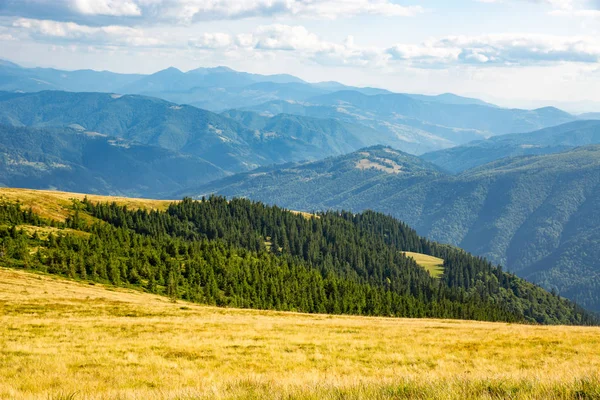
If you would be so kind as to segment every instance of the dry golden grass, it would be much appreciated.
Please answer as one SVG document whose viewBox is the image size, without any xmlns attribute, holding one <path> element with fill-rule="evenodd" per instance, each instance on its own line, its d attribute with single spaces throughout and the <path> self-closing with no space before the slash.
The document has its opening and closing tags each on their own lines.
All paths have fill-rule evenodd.
<svg viewBox="0 0 600 400">
<path fill-rule="evenodd" d="M 0 268 L 0 399 L 119 399 L 227 399 L 231 398 L 326 399 L 385 399 L 408 398 L 438 399 L 503 398 L 552 399 L 600 398 L 600 329 L 580 327 L 551 327 L 436 320 L 419 320 L 331 316 L 212 308 L 180 302 L 175 304 L 163 298 L 134 291 L 108 288 Z"/>
<path fill-rule="evenodd" d="M 44 218 L 52 219 L 63 223 L 67 217 L 72 214 L 73 209 L 72 204 L 72 199 L 82 200 L 87 196 L 90 201 L 95 202 L 115 202 L 120 205 L 124 205 L 131 209 L 142 209 L 163 211 L 167 209 L 170 204 L 179 200 L 160 200 L 96 195 L 56 191 L 13 188 L 0 188 L 0 201 L 16 202 L 18 201 L 25 207 L 31 207 L 36 214 Z M 301 215 L 308 219 L 316 216 L 310 213 L 292 210 L 291 212 Z"/>
<path fill-rule="evenodd" d="M 402 252 L 407 256 L 413 258 L 417 264 L 425 269 L 429 272 L 431 276 L 435 277 L 439 277 L 443 274 L 444 270 L 443 265 L 444 261 L 443 259 L 419 253 L 409 252 Z"/>
<path fill-rule="evenodd" d="M 163 200 L 141 199 L 122 197 L 94 195 L 56 191 L 24 189 L 12 188 L 0 188 L 0 201 L 5 201 L 14 202 L 19 201 L 26 207 L 31 207 L 35 213 L 44 218 L 52 219 L 63 222 L 72 212 L 72 199 L 82 200 L 87 196 L 89 200 L 96 202 L 115 202 L 121 205 L 125 205 L 132 209 L 149 209 L 164 210 L 174 201 L 170 200 Z"/>
</svg>

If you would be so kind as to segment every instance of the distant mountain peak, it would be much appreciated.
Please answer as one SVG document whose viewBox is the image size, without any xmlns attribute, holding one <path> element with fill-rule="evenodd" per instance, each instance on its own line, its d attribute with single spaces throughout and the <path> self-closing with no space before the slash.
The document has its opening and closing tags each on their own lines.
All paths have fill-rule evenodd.
<svg viewBox="0 0 600 400">
<path fill-rule="evenodd" d="M 17 68 L 22 68 L 17 64 L 4 59 L 0 59 L 0 66 L 4 67 Z"/>
<path fill-rule="evenodd" d="M 152 75 L 160 74 L 171 73 L 183 74 L 183 72 L 177 68 L 172 66 L 165 69 L 159 71 Z"/>
<path fill-rule="evenodd" d="M 532 110 L 538 112 L 551 113 L 555 113 L 568 114 L 568 113 L 556 107 L 552 106 L 545 106 L 547 107 L 543 107 Z"/>
</svg>

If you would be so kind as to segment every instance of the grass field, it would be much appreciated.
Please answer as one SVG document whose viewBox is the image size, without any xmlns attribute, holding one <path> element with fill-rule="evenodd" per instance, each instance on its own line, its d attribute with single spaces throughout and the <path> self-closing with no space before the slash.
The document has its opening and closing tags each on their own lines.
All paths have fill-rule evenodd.
<svg viewBox="0 0 600 400">
<path fill-rule="evenodd" d="M 31 207 L 35 213 L 42 217 L 62 222 L 69 216 L 72 211 L 72 199 L 82 200 L 87 196 L 89 200 L 96 202 L 115 202 L 121 205 L 125 205 L 132 209 L 136 209 L 140 208 L 147 209 L 165 210 L 173 200 L 158 200 L 94 195 L 55 191 L 11 188 L 0 188 L 0 201 L 14 202 L 18 201 L 26 207 Z"/>
<path fill-rule="evenodd" d="M 86 197 L 93 202 L 114 202 L 120 205 L 124 205 L 131 209 L 142 209 L 163 211 L 167 209 L 170 204 L 179 200 L 161 200 L 108 196 L 94 195 L 59 191 L 41 190 L 14 188 L 0 188 L 0 201 L 15 202 L 19 201 L 24 207 L 31 207 L 33 211 L 41 217 L 57 221 L 62 222 L 73 212 L 73 200 L 82 200 Z M 291 210 L 292 212 L 308 218 L 314 217 L 314 214 L 298 211 Z"/>
<path fill-rule="evenodd" d="M 435 277 L 439 277 L 443 274 L 444 270 L 443 266 L 444 260 L 439 258 L 428 255 L 418 253 L 410 252 L 403 252 L 406 256 L 411 257 L 415 260 L 418 264 L 429 272 L 431 276 Z"/>
<path fill-rule="evenodd" d="M 68 281 L 53 277 L 0 268 L 0 399 L 259 399 L 266 398 L 289 399 L 495 399 L 514 398 L 537 399 L 600 399 L 600 328 L 534 326 L 437 320 L 419 320 L 332 316 L 211 308 L 181 302 L 173 303 L 164 298 L 138 292 Z"/>
</svg>

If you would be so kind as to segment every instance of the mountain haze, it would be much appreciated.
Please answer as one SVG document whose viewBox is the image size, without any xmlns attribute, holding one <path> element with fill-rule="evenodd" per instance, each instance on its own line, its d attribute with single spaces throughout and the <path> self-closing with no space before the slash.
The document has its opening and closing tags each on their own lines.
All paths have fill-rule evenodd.
<svg viewBox="0 0 600 400">
<path fill-rule="evenodd" d="M 4 125 L 42 127 L 79 125 L 86 130 L 167 149 L 201 158 L 227 171 L 238 172 L 269 164 L 316 159 L 350 152 L 378 141 L 377 133 L 361 125 L 353 126 L 339 121 L 291 116 L 279 116 L 269 119 L 257 115 L 253 118 L 231 118 L 187 105 L 179 105 L 155 98 L 136 95 L 120 95 L 100 93 L 80 93 L 46 91 L 35 93 L 0 93 L 0 123 Z"/>
<path fill-rule="evenodd" d="M 173 191 L 225 176 L 225 172 L 208 162 L 196 157 L 181 154 L 159 147 L 144 145 L 84 130 L 80 127 L 66 128 L 18 128 L 0 125 L 0 186 L 71 190 L 77 192 L 146 197 L 168 196 Z"/>
<path fill-rule="evenodd" d="M 485 140 L 472 142 L 461 146 L 425 154 L 420 157 L 429 161 L 450 172 L 456 173 L 503 158 L 527 155 L 537 155 L 557 153 L 575 147 L 593 144 L 600 144 L 600 121 L 577 121 L 532 132 L 496 136 Z"/>
</svg>

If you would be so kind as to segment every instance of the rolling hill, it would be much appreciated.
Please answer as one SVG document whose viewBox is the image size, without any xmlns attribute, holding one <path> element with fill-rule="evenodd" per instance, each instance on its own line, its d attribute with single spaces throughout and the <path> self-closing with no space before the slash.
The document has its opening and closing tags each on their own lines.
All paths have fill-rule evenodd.
<svg viewBox="0 0 600 400">
<path fill-rule="evenodd" d="M 162 209 L 133 208 L 115 203 L 97 203 L 94 199 L 75 195 L 69 204 L 64 202 L 65 194 L 57 193 L 56 204 L 52 204 L 52 192 L 42 192 L 45 201 L 40 203 L 36 211 L 3 195 L 0 205 L 0 248 L 3 265 L 143 290 L 177 299 L 222 306 L 318 313 L 391 316 L 434 317 L 551 324 L 597 324 L 596 318 L 572 303 L 529 283 L 461 250 L 429 241 L 420 237 L 406 225 L 388 216 L 371 212 L 360 214 L 338 212 L 304 215 L 246 200 L 214 197 L 195 202 L 188 198 Z M 443 260 L 443 274 L 436 279 L 403 252 L 433 256 Z M 40 215 L 55 215 L 56 209 L 68 209 L 68 218 L 50 219 Z M 7 193 L 14 197 L 14 188 Z M 42 212 L 49 207 L 53 212 Z"/>
<path fill-rule="evenodd" d="M 170 68 L 148 75 L 128 75 L 94 71 L 62 71 L 50 69 L 23 68 L 11 63 L 0 64 L 0 90 L 12 92 L 35 92 L 47 90 L 78 92 L 102 92 L 117 96 L 134 94 L 158 98 L 179 105 L 189 105 L 216 112 L 238 109 L 257 112 L 266 116 L 274 116 L 280 113 L 331 119 L 363 127 L 362 146 L 379 144 L 386 145 L 414 154 L 420 154 L 453 147 L 499 134 L 530 131 L 576 120 L 574 116 L 552 107 L 535 110 L 504 109 L 480 100 L 447 93 L 435 96 L 412 94 L 395 94 L 382 89 L 350 87 L 336 82 L 309 83 L 290 75 L 261 75 L 235 71 L 226 67 L 200 68 L 186 72 Z M 313 149 L 295 158 L 285 157 L 271 160 L 235 149 L 221 143 L 212 143 L 221 154 L 234 155 L 222 164 L 203 153 L 193 153 L 227 169 L 238 171 L 275 162 L 311 160 L 341 153 L 325 152 L 315 157 Z M 167 136 L 180 135 L 181 127 L 169 132 L 165 125 L 158 124 L 159 130 L 167 130 Z M 111 114 L 109 118 L 119 120 L 119 125 L 128 126 L 120 114 Z M 298 153 L 300 144 L 294 143 L 291 147 Z M 266 150 L 278 154 L 282 150 L 274 148 Z M 371 140 L 375 131 L 379 133 L 377 141 Z M 235 148 L 236 140 L 226 135 L 226 140 L 231 139 Z M 180 150 L 170 143 L 170 150 Z M 158 122 L 154 119 L 148 118 L 154 125 Z M 242 139 L 249 134 L 241 133 Z M 244 127 L 233 127 L 238 131 Z"/>
<path fill-rule="evenodd" d="M 439 242 L 456 245 L 503 265 L 520 276 L 533 280 L 596 311 L 600 310 L 599 269 L 600 216 L 595 205 L 600 203 L 600 146 L 587 146 L 556 154 L 505 159 L 466 171 L 456 176 L 445 174 L 434 165 L 388 148 L 369 148 L 349 155 L 312 163 L 257 170 L 246 174 L 231 176 L 187 192 L 199 196 L 214 193 L 230 196 L 241 196 L 294 209 L 310 211 L 345 208 L 357 212 L 370 209 L 393 215 L 414 227 L 420 234 Z"/>
<path fill-rule="evenodd" d="M 225 176 L 225 172 L 211 163 L 194 156 L 184 155 L 160 147 L 144 145 L 84 130 L 80 128 L 18 128 L 0 125 L 0 186 L 46 189 L 58 189 L 93 193 L 132 196 L 155 197 L 165 196 L 176 190 Z"/>
<path fill-rule="evenodd" d="M 279 116 L 270 120 L 263 119 L 260 127 L 249 121 L 251 128 L 233 119 L 191 106 L 179 105 L 155 98 L 135 95 L 120 95 L 100 93 L 81 93 L 46 91 L 34 93 L 0 93 L 0 124 L 16 126 L 47 127 L 60 127 L 77 126 L 85 130 L 150 145 L 201 158 L 226 171 L 235 172 L 249 170 L 258 166 L 294 161 L 313 160 L 333 155 L 340 155 L 375 143 L 378 137 L 368 128 L 361 125 L 354 126 L 329 120 L 288 116 Z"/>
<path fill-rule="evenodd" d="M 504 158 L 528 155 L 539 155 L 557 153 L 571 148 L 593 144 L 600 144 L 600 121 L 592 121 L 588 120 L 573 122 L 532 132 L 496 136 L 486 140 L 476 141 L 452 148 L 424 154 L 422 158 L 452 173 L 456 173 L 494 161 Z"/>
<path fill-rule="evenodd" d="M 83 70 L 71 71 L 67 71 L 48 68 L 23 68 L 16 64 L 0 60 L 0 90 L 5 91 L 20 92 L 33 92 L 47 90 L 58 90 L 83 92 L 106 91 L 115 91 L 125 85 L 129 84 L 142 78 L 142 75 L 134 74 L 121 74 L 104 71 Z"/>
<path fill-rule="evenodd" d="M 370 113 L 338 106 L 319 105 L 308 102 L 295 102 L 276 100 L 259 105 L 245 108 L 244 111 L 251 111 L 261 115 L 271 117 L 280 114 L 287 114 L 319 118 L 334 119 L 344 122 L 367 127 L 371 130 L 379 132 L 383 139 L 378 144 L 387 145 L 412 154 L 420 154 L 434 150 L 448 148 L 485 137 L 484 133 L 473 129 L 464 129 L 441 126 L 411 118 L 401 118 L 387 119 L 381 116 L 376 116 Z"/>
<path fill-rule="evenodd" d="M 321 118 L 332 118 L 349 123 L 363 125 L 385 134 L 386 140 L 376 143 L 390 146 L 409 153 L 417 155 L 442 149 L 446 149 L 494 136 L 518 132 L 532 131 L 565 123 L 576 121 L 577 117 L 552 107 L 534 110 L 505 109 L 479 101 L 449 95 L 443 96 L 424 96 L 397 94 L 379 94 L 367 95 L 353 90 L 344 90 L 309 98 L 302 102 L 292 101 L 276 100 L 245 108 L 245 110 L 255 112 L 265 116 L 274 116 L 282 113 Z"/>
<path fill-rule="evenodd" d="M 381 120 L 401 122 L 406 119 L 413 119 L 435 125 L 460 129 L 474 129 L 490 136 L 509 133 L 530 131 L 576 120 L 574 116 L 558 109 L 550 107 L 534 110 L 507 109 L 486 105 L 454 102 L 448 103 L 419 100 L 408 95 L 398 94 L 386 94 L 369 96 L 353 91 L 341 91 L 316 97 L 307 100 L 312 104 L 317 105 L 334 106 L 346 113 L 364 116 L 370 115 Z"/>
</svg>

